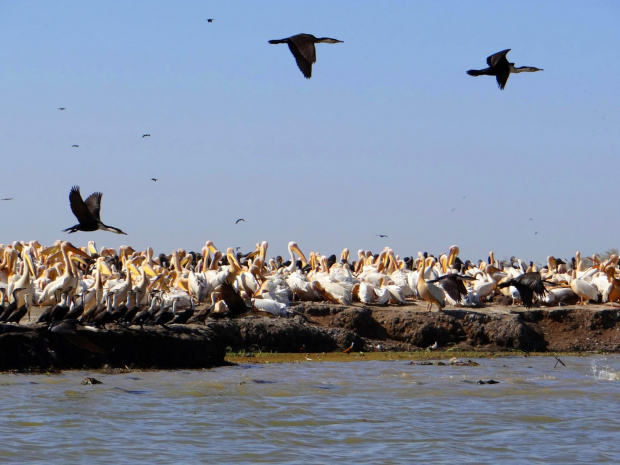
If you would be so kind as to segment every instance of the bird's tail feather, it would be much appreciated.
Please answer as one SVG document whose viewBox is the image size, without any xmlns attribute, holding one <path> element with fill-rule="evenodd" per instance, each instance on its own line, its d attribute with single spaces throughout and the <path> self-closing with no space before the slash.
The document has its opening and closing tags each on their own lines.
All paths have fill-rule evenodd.
<svg viewBox="0 0 620 465">
<path fill-rule="evenodd" d="M 472 70 L 474 69 L 466 71 L 468 72 L 466 73 L 471 76 L 479 76 L 483 74 L 480 70 Z"/>
</svg>

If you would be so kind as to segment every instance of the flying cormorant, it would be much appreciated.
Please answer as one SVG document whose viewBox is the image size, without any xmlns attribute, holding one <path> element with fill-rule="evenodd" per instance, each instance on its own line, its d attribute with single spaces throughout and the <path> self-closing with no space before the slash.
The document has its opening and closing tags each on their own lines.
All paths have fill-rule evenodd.
<svg viewBox="0 0 620 465">
<path fill-rule="evenodd" d="M 79 223 L 62 231 L 72 233 L 79 231 L 90 231 L 103 230 L 126 235 L 121 229 L 111 226 L 106 225 L 100 221 L 100 213 L 102 193 L 98 192 L 93 193 L 84 201 L 81 196 L 79 186 L 73 186 L 70 191 L 69 197 L 71 209 L 76 218 L 78 219 Z"/>
<path fill-rule="evenodd" d="M 507 49 L 491 55 L 487 59 L 487 63 L 490 67 L 480 70 L 470 70 L 466 73 L 471 76 L 476 76 L 485 75 L 496 76 L 498 87 L 503 90 L 511 73 L 531 72 L 542 71 L 542 69 L 527 66 L 515 67 L 513 63 L 509 63 L 506 57 L 507 53 L 512 49 Z"/>
<path fill-rule="evenodd" d="M 269 40 L 269 44 L 279 44 L 286 43 L 294 56 L 297 64 L 300 70 L 307 79 L 310 79 L 312 75 L 312 64 L 316 62 L 316 56 L 315 43 L 328 43 L 333 44 L 338 43 L 342 43 L 343 41 L 331 38 L 318 38 L 310 34 L 303 33 L 279 40 Z"/>
</svg>

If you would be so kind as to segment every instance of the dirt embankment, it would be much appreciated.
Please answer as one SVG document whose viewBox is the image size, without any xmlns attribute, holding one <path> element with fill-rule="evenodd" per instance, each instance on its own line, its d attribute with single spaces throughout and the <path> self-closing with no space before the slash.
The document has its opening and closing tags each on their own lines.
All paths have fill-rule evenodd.
<svg viewBox="0 0 620 465">
<path fill-rule="evenodd" d="M 278 352 L 305 352 L 310 353 L 340 351 L 354 344 L 355 351 L 393 350 L 406 351 L 423 349 L 435 344 L 441 349 L 456 347 L 463 350 L 494 351 L 517 350 L 528 352 L 620 352 L 620 309 L 599 305 L 526 310 L 521 308 L 492 305 L 479 309 L 450 309 L 439 312 L 425 312 L 424 306 L 415 304 L 399 307 L 349 306 L 309 303 L 300 303 L 291 307 L 296 314 L 290 318 L 272 318 L 254 314 L 231 320 L 207 320 L 206 325 L 171 325 L 167 327 L 127 327 L 112 325 L 99 331 L 79 330 L 72 334 L 53 332 L 41 325 L 0 325 L 0 370 L 96 369 L 106 366 L 117 368 L 196 368 L 222 365 L 227 352 L 249 351 Z"/>
</svg>

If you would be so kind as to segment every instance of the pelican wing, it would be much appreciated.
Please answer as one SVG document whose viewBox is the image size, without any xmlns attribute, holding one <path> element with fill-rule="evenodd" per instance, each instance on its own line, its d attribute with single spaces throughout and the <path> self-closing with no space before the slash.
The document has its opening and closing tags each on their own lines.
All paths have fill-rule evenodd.
<svg viewBox="0 0 620 465">
<path fill-rule="evenodd" d="M 487 63 L 490 67 L 494 67 L 502 60 L 506 61 L 507 64 L 509 62 L 508 61 L 506 57 L 507 53 L 512 49 L 507 49 L 496 53 L 492 55 L 487 58 Z"/>
<path fill-rule="evenodd" d="M 88 209 L 91 215 L 98 221 L 100 221 L 100 209 L 102 196 L 102 192 L 95 192 L 88 197 L 84 203 Z"/>
</svg>

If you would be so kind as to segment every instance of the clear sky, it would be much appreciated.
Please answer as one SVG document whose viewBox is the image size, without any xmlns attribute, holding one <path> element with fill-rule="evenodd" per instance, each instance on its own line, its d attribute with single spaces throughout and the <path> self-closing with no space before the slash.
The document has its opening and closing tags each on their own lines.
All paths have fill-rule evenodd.
<svg viewBox="0 0 620 465">
<path fill-rule="evenodd" d="M 125 244 L 167 253 L 179 247 L 197 251 L 210 238 L 219 249 L 239 246 L 246 252 L 264 239 L 270 243 L 268 255 L 286 254 L 286 243 L 295 239 L 304 252 L 339 253 L 344 247 L 379 251 L 387 244 L 403 257 L 425 251 L 437 254 L 459 244 L 462 258 L 481 259 L 492 249 L 498 258 L 513 256 L 542 262 L 548 254 L 567 259 L 579 249 L 585 256 L 619 246 L 620 114 L 620 1 L 320 1 L 304 2 L 280 1 L 16 1 L 0 0 L 0 197 L 15 197 L 0 203 L 0 243 L 36 239 L 46 245 L 61 237 L 81 246 L 94 239 L 99 247 Z M 68 204 L 68 193 L 74 183 L 80 186 L 84 198 L 94 191 L 103 191 L 102 222 L 125 230 L 127 237 L 104 232 L 66 234 L 60 231 L 76 223 Z M 286 45 L 271 45 L 266 42 L 303 32 L 340 39 L 342 44 L 318 44 L 312 80 L 304 79 Z M 545 69 L 541 72 L 512 75 L 502 92 L 491 76 L 469 77 L 466 70 L 486 68 L 486 57 L 509 47 L 509 61 Z"/>
</svg>

